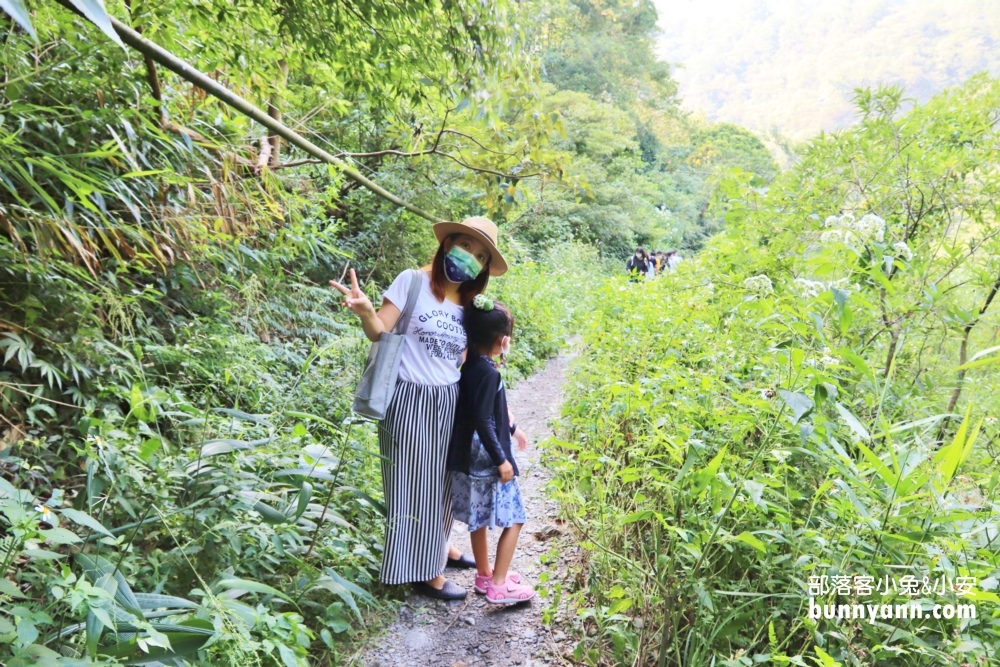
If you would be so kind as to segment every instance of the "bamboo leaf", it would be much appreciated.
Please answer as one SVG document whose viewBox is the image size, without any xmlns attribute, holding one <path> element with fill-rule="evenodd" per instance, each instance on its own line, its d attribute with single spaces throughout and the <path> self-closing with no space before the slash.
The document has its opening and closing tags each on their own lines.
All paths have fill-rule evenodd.
<svg viewBox="0 0 1000 667">
<path fill-rule="evenodd" d="M 762 554 L 766 554 L 767 550 L 765 544 L 759 539 L 747 531 L 745 531 L 733 538 L 734 541 L 738 541 L 748 545 L 760 552 Z"/>
<path fill-rule="evenodd" d="M 792 392 L 782 389 L 777 391 L 788 407 L 792 409 L 793 413 L 793 423 L 796 423 L 813 409 L 814 403 L 812 399 L 802 392 Z"/>
<path fill-rule="evenodd" d="M 111 20 L 101 0 L 69 0 L 69 2 L 85 16 L 89 20 L 93 23 L 107 36 L 113 41 L 124 49 L 125 47 L 117 33 L 112 26 Z"/>
<path fill-rule="evenodd" d="M 696 496 L 701 494 L 707 487 L 715 477 L 721 465 L 723 459 L 726 452 L 727 446 L 724 445 L 704 469 L 698 471 L 693 475 L 692 488 L 692 494 Z"/>
<path fill-rule="evenodd" d="M 195 609 L 200 608 L 198 604 L 192 601 L 182 598 L 174 596 L 158 594 L 140 593 L 135 593 L 134 595 L 137 602 L 142 610 L 149 610 L 162 608 L 169 609 Z"/>
<path fill-rule="evenodd" d="M 217 590 L 229 590 L 236 589 L 259 593 L 278 597 L 290 603 L 295 604 L 293 600 L 287 595 L 276 589 L 266 584 L 250 580 L 235 578 L 228 578 L 217 582 L 213 588 Z"/>
<path fill-rule="evenodd" d="M 897 485 L 898 476 L 894 475 L 875 453 L 862 443 L 858 442 L 858 446 L 866 460 L 875 468 L 876 472 L 886 485 L 893 488 Z"/>
<path fill-rule="evenodd" d="M 22 0 L 0 0 L 0 8 L 9 16 L 37 42 L 38 38 L 29 16 L 29 14 Z"/>
<path fill-rule="evenodd" d="M 951 482 L 964 459 L 963 455 L 966 450 L 965 446 L 969 423 L 969 418 L 971 411 L 971 403 L 967 408 L 965 415 L 951 443 L 945 447 L 941 448 L 935 456 L 933 462 L 936 466 L 940 477 L 939 490 L 947 486 Z"/>
<path fill-rule="evenodd" d="M 142 617 L 142 610 L 127 581 L 122 573 L 103 557 L 80 553 L 75 556 L 76 562 L 80 565 L 88 579 L 95 582 L 101 578 L 109 575 L 113 577 L 116 583 L 114 594 L 115 601 L 128 612 L 138 617 Z"/>
<path fill-rule="evenodd" d="M 73 522 L 83 526 L 108 537 L 113 537 L 112 533 L 99 522 L 88 514 L 82 511 L 70 508 L 59 509 L 59 514 L 63 517 Z"/>
<path fill-rule="evenodd" d="M 248 421 L 269 427 L 270 425 L 263 414 L 252 414 L 239 410 L 228 408 L 213 408 L 212 411 L 217 413 L 224 414 L 241 421 Z"/>
<path fill-rule="evenodd" d="M 835 405 L 838 412 L 850 428 L 853 434 L 857 439 L 864 440 L 870 440 L 870 435 L 868 431 L 856 416 L 852 413 L 842 404 L 838 402 Z"/>
</svg>

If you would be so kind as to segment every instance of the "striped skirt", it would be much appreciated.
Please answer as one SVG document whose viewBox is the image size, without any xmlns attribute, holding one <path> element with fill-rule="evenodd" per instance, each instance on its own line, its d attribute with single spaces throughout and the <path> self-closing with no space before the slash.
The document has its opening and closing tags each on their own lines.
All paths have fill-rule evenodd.
<svg viewBox="0 0 1000 667">
<path fill-rule="evenodd" d="M 399 380 L 385 416 L 378 428 L 384 494 L 387 517 L 384 550 L 380 578 L 384 584 L 392 585 L 431 580 L 441 574 L 445 569 L 449 537 L 452 526 L 451 495 L 445 468 L 458 394 L 458 384 L 439 386 L 420 385 Z"/>
</svg>

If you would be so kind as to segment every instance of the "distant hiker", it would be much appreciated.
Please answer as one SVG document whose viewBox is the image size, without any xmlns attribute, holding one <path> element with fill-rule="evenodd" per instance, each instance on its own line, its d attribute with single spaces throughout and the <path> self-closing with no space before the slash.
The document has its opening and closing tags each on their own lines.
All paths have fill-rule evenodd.
<svg viewBox="0 0 1000 667">
<path fill-rule="evenodd" d="M 655 258 L 647 252 L 646 257 L 647 267 L 646 278 L 649 279 L 655 278 L 656 273 L 655 268 Z"/>
<path fill-rule="evenodd" d="M 504 383 L 493 359 L 497 357 L 505 358 L 509 352 L 514 321 L 506 305 L 478 294 L 465 311 L 464 323 L 468 344 L 468 356 L 461 370 L 458 401 L 447 461 L 454 517 L 468 526 L 477 568 L 475 591 L 486 596 L 486 602 L 497 604 L 517 603 L 533 598 L 534 588 L 522 583 L 520 575 L 509 570 L 521 528 L 526 521 L 526 513 L 517 479 L 518 471 L 511 447 L 512 435 L 522 452 L 527 448 L 528 440 L 524 432 L 509 422 Z M 489 561 L 487 529 L 502 528 L 493 565 Z"/>
<path fill-rule="evenodd" d="M 638 247 L 632 257 L 627 261 L 626 268 L 632 281 L 637 282 L 648 272 L 648 266 L 645 251 L 642 247 Z"/>
<path fill-rule="evenodd" d="M 358 316 L 368 340 L 378 341 L 382 333 L 392 331 L 406 305 L 411 280 L 422 281 L 405 336 L 397 383 L 384 419 L 377 424 L 386 512 L 386 529 L 380 580 L 389 585 L 414 583 L 419 592 L 438 599 L 463 599 L 468 593 L 442 576 L 446 566 L 473 568 L 476 563 L 448 544 L 453 519 L 445 466 L 459 392 L 460 370 L 466 351 L 466 334 L 463 325 L 463 308 L 486 289 L 490 277 L 505 274 L 508 265 L 497 247 L 497 226 L 487 218 L 471 217 L 461 223 L 441 222 L 432 227 L 439 244 L 431 264 L 418 271 L 401 272 L 385 292 L 379 311 L 360 289 L 354 269 L 350 270 L 351 288 L 329 281 L 347 297 L 344 304 Z"/>
<path fill-rule="evenodd" d="M 667 259 L 667 264 L 668 268 L 672 271 L 676 269 L 678 264 L 682 261 L 682 259 L 677 250 L 672 250 L 668 252 Z"/>
</svg>

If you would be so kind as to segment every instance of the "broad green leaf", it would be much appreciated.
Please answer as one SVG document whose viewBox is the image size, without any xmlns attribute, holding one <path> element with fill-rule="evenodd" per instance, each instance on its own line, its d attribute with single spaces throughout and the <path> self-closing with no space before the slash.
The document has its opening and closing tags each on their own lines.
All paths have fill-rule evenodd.
<svg viewBox="0 0 1000 667">
<path fill-rule="evenodd" d="M 278 647 L 279 654 L 282 660 L 284 667 L 302 667 L 305 663 L 296 656 L 295 652 L 283 644 L 279 644 Z"/>
<path fill-rule="evenodd" d="M 384 504 L 374 499 L 366 493 L 356 488 L 344 486 L 337 490 L 344 490 L 348 491 L 378 512 L 381 516 L 385 517 L 388 515 Z"/>
<path fill-rule="evenodd" d="M 895 489 L 898 479 L 881 460 L 875 453 L 862 443 L 858 442 L 858 446 L 867 461 L 875 468 L 876 472 L 886 485 Z"/>
<path fill-rule="evenodd" d="M 816 663 L 822 667 L 842 667 L 842 663 L 838 662 L 817 645 L 814 649 L 819 659 L 813 659 Z"/>
<path fill-rule="evenodd" d="M 0 594 L 6 595 L 16 599 L 22 599 L 26 597 L 14 583 L 4 577 L 0 577 Z"/>
<path fill-rule="evenodd" d="M 153 437 L 144 440 L 139 450 L 138 455 L 142 461 L 147 462 L 161 449 L 162 441 L 157 437 Z"/>
<path fill-rule="evenodd" d="M 870 434 L 857 417 L 852 413 L 842 404 L 838 402 L 835 405 L 838 412 L 850 428 L 850 429 L 856 440 L 870 440 Z"/>
<path fill-rule="evenodd" d="M 213 588 L 219 590 L 229 590 L 236 589 L 259 593 L 278 597 L 293 604 L 295 603 L 289 596 L 274 588 L 266 584 L 250 580 L 235 578 L 228 578 L 218 581 Z"/>
<path fill-rule="evenodd" d="M 696 472 L 693 477 L 692 486 L 692 494 L 696 496 L 700 495 L 716 476 L 720 467 L 726 452 L 727 446 L 724 445 L 706 467 Z"/>
<path fill-rule="evenodd" d="M 313 589 L 320 588 L 326 589 L 338 596 L 355 614 L 360 622 L 362 620 L 361 613 L 356 603 L 355 596 L 361 597 L 362 599 L 373 600 L 372 596 L 368 592 L 354 584 L 344 579 L 331 568 L 327 568 L 325 571 L 327 575 L 316 580 L 313 585 Z"/>
<path fill-rule="evenodd" d="M 49 530 L 40 530 L 39 534 L 45 541 L 55 545 L 74 544 L 82 541 L 80 537 L 71 531 L 66 529 L 57 527 Z"/>
<path fill-rule="evenodd" d="M 67 0 L 76 8 L 89 20 L 94 24 L 107 36 L 117 44 L 123 48 L 125 47 L 113 26 L 110 18 L 101 0 Z"/>
<path fill-rule="evenodd" d="M 286 416 L 293 418 L 319 422 L 332 428 L 337 429 L 336 425 L 324 418 L 309 413 L 287 410 L 282 413 Z"/>
<path fill-rule="evenodd" d="M 812 399 L 802 392 L 793 392 L 782 389 L 777 390 L 786 404 L 793 411 L 793 423 L 796 423 L 813 409 L 814 403 Z"/>
<path fill-rule="evenodd" d="M 141 389 L 137 384 L 133 384 L 131 388 L 130 397 L 130 410 L 140 421 L 147 421 L 148 419 L 147 411 L 144 405 L 145 400 L 142 393 Z"/>
<path fill-rule="evenodd" d="M 22 553 L 29 558 L 37 560 L 55 560 L 65 558 L 66 555 L 42 549 L 25 549 Z"/>
<path fill-rule="evenodd" d="M 103 557 L 80 553 L 75 556 L 76 562 L 80 565 L 85 575 L 91 582 L 95 583 L 103 577 L 110 575 L 115 579 L 116 585 L 114 596 L 115 602 L 131 614 L 141 617 L 143 613 L 123 573 Z"/>
<path fill-rule="evenodd" d="M 59 514 L 64 518 L 108 537 L 113 537 L 112 533 L 99 522 L 88 514 L 82 511 L 70 508 L 59 509 Z"/>
<path fill-rule="evenodd" d="M 279 470 L 272 473 L 271 477 L 284 477 L 299 476 L 312 478 L 326 481 L 333 482 L 337 479 L 334 475 L 311 468 L 306 468 L 291 468 Z"/>
<path fill-rule="evenodd" d="M 196 609 L 200 606 L 192 601 L 180 597 L 158 594 L 134 593 L 135 598 L 142 610 L 149 610 L 161 608 L 170 609 Z"/>
<path fill-rule="evenodd" d="M 759 539 L 749 532 L 745 531 L 733 538 L 734 541 L 742 542 L 752 547 L 757 550 L 762 554 L 766 554 L 767 550 L 765 544 Z"/>
<path fill-rule="evenodd" d="M 224 414 L 241 421 L 247 421 L 259 424 L 265 426 L 270 426 L 270 425 L 263 414 L 251 414 L 239 410 L 228 408 L 213 408 L 212 411 L 217 413 Z"/>
<path fill-rule="evenodd" d="M 951 443 L 945 447 L 941 448 L 932 461 L 936 464 L 941 481 L 938 488 L 942 489 L 948 486 L 954 478 L 958 470 L 968 457 L 976 440 L 983 421 L 981 420 L 974 428 L 970 435 L 968 431 L 972 404 L 967 407 L 965 415 Z"/>
<path fill-rule="evenodd" d="M 203 619 L 192 618 L 170 626 L 171 629 L 161 630 L 170 642 L 170 649 L 152 646 L 147 652 L 140 647 L 136 638 L 120 642 L 101 649 L 102 654 L 117 658 L 130 665 L 152 663 L 161 663 L 165 661 L 197 653 L 214 635 L 214 630 L 211 622 Z"/>
<path fill-rule="evenodd" d="M 0 10 L 2 10 L 9 16 L 36 41 L 38 40 L 37 35 L 30 19 L 30 16 L 22 0 L 0 0 Z"/>
<path fill-rule="evenodd" d="M 305 481 L 303 481 L 298 494 L 295 518 L 297 519 L 301 517 L 308 508 L 309 503 L 312 497 L 313 489 L 312 485 Z"/>
</svg>

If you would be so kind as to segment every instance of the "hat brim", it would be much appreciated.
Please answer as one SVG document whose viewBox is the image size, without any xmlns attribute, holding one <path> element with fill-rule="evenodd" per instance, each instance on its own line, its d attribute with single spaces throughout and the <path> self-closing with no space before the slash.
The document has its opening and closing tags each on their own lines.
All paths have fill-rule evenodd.
<svg viewBox="0 0 1000 667">
<path fill-rule="evenodd" d="M 433 231 L 439 243 L 443 243 L 445 239 L 455 234 L 465 234 L 482 241 L 488 246 L 491 257 L 489 265 L 489 272 L 491 276 L 501 276 L 509 269 L 507 262 L 491 238 L 483 232 L 471 226 L 453 222 L 441 222 L 433 225 Z"/>
</svg>

